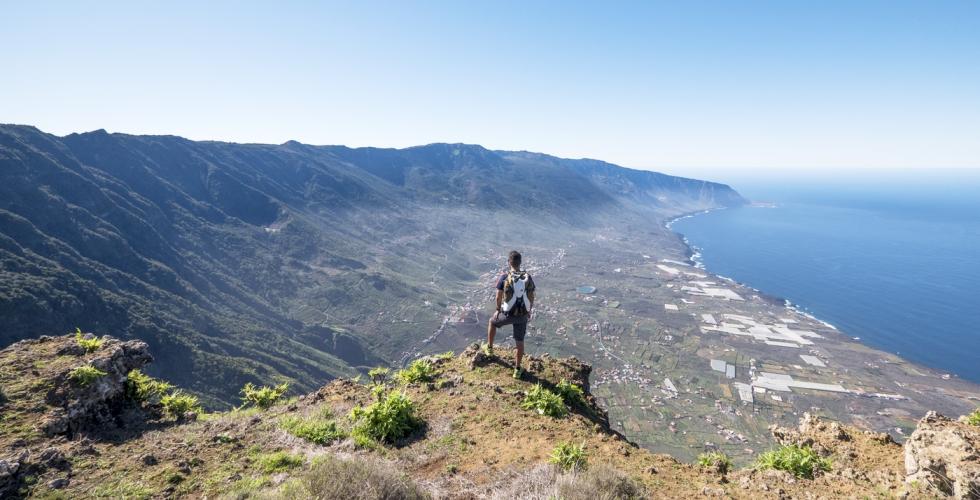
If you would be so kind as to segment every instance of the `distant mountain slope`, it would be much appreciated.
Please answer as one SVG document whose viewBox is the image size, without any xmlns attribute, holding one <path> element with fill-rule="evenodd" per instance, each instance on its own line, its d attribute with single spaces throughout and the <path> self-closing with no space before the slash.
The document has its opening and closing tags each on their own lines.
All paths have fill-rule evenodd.
<svg viewBox="0 0 980 500">
<path fill-rule="evenodd" d="M 540 154 L 492 151 L 472 145 L 436 144 L 399 150 L 332 146 L 237 144 L 193 141 L 173 136 L 135 136 L 101 131 L 57 137 L 27 126 L 1 125 L 0 130 L 0 294 L 0 347 L 28 337 L 74 330 L 111 331 L 147 341 L 157 355 L 156 372 L 197 391 L 215 405 L 234 403 L 237 389 L 246 381 L 285 379 L 308 391 L 331 377 L 354 374 L 356 368 L 388 361 L 414 338 L 429 335 L 408 321 L 374 327 L 348 318 L 372 318 L 389 309 L 427 324 L 438 320 L 429 310 L 404 309 L 421 293 L 448 287 L 427 278 L 436 268 L 449 283 L 472 283 L 480 273 L 466 263 L 472 251 L 459 248 L 460 242 L 483 241 L 483 232 L 473 220 L 523 218 L 545 232 L 596 224 L 602 214 L 644 211 L 661 218 L 686 211 L 745 203 L 728 186 L 633 170 L 591 160 L 567 160 Z"/>
</svg>

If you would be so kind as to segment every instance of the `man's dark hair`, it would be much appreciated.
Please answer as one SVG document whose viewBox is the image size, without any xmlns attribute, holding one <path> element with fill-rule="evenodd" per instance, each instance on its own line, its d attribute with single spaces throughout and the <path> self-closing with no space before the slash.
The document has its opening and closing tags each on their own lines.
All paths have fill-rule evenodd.
<svg viewBox="0 0 980 500">
<path fill-rule="evenodd" d="M 521 254 L 515 250 L 513 250 L 509 253 L 508 260 L 508 264 L 515 269 L 519 269 L 521 264 L 522 258 Z"/>
</svg>

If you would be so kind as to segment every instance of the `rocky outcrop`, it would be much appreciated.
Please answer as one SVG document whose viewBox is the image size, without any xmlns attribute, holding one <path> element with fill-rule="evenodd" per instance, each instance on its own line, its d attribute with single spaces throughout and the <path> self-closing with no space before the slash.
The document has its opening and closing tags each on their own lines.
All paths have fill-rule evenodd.
<svg viewBox="0 0 980 500">
<path fill-rule="evenodd" d="M 591 365 L 578 360 L 575 356 L 564 358 L 553 358 L 547 354 L 540 356 L 526 355 L 526 368 L 532 372 L 541 372 L 547 362 L 553 365 L 553 369 L 560 372 L 564 379 L 581 387 L 586 393 L 590 392 L 589 380 L 592 369 Z M 462 358 L 469 360 L 470 370 L 502 360 L 502 356 L 496 355 L 489 356 L 484 353 L 479 343 L 473 343 L 461 354 Z"/>
<path fill-rule="evenodd" d="M 905 455 L 906 481 L 910 483 L 917 482 L 927 483 L 940 492 L 958 499 L 980 499 L 980 428 L 952 420 L 934 412 L 929 412 L 920 422 L 905 444 Z"/>
<path fill-rule="evenodd" d="M 69 434 L 89 425 L 102 427 L 113 424 L 114 418 L 125 404 L 125 384 L 128 373 L 132 370 L 142 368 L 153 360 L 146 343 L 139 341 L 122 341 L 109 337 L 105 337 L 96 357 L 89 360 L 87 364 L 107 374 L 84 386 L 70 380 L 71 369 L 65 370 L 56 377 L 53 388 L 46 395 L 46 403 L 53 407 L 41 420 L 40 428 L 48 435 Z"/>
<path fill-rule="evenodd" d="M 19 484 L 19 475 L 26 466 L 26 462 L 30 453 L 24 450 L 14 455 L 0 459 L 0 498 L 6 498 L 14 492 Z"/>
<path fill-rule="evenodd" d="M 838 422 L 829 422 L 809 413 L 804 413 L 797 428 L 787 428 L 775 426 L 770 426 L 770 431 L 776 441 L 781 444 L 810 447 L 822 455 L 828 455 L 832 453 L 838 448 L 838 444 L 851 441 L 851 437 L 842 425 Z"/>
<path fill-rule="evenodd" d="M 585 404 L 582 409 L 603 428 L 627 441 L 626 437 L 617 431 L 610 429 L 608 413 L 600 404 L 591 392 L 590 381 L 592 366 L 573 356 L 565 358 L 553 357 L 546 353 L 541 356 L 528 355 L 524 357 L 527 381 L 541 384 L 549 390 L 556 390 L 556 381 L 564 380 L 583 388 Z M 495 365 L 502 365 L 511 369 L 514 355 L 512 350 L 500 348 L 492 355 L 487 355 L 478 343 L 473 343 L 459 355 L 461 359 L 466 360 L 469 370 Z M 554 381 L 551 381 L 536 374 L 548 373 Z"/>
</svg>

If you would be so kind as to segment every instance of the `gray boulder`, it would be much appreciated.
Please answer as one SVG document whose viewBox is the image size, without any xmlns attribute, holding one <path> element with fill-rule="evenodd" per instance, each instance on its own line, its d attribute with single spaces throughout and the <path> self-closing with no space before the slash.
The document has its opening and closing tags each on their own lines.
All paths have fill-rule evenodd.
<svg viewBox="0 0 980 500">
<path fill-rule="evenodd" d="M 952 420 L 934 412 L 929 412 L 920 422 L 905 444 L 904 453 L 907 483 L 917 482 L 930 485 L 937 491 L 958 499 L 980 499 L 980 428 Z"/>
<path fill-rule="evenodd" d="M 125 383 L 129 372 L 134 369 L 140 369 L 152 361 L 148 346 L 145 342 L 133 340 L 124 342 L 106 336 L 104 346 L 98 351 L 99 355 L 87 363 L 107 374 L 84 386 L 71 382 L 68 370 L 59 376 L 53 389 L 47 395 L 46 402 L 53 407 L 41 420 L 40 427 L 47 435 L 69 434 L 87 425 L 103 427 L 112 425 L 114 416 L 125 403 Z"/>
</svg>

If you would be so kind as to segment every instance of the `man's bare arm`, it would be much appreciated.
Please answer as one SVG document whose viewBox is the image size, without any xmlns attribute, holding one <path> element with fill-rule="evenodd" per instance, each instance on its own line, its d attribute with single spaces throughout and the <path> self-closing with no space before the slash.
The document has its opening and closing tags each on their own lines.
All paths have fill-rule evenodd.
<svg viewBox="0 0 980 500">
<path fill-rule="evenodd" d="M 501 290 L 497 290 L 496 295 L 496 309 L 494 309 L 498 311 L 500 310 L 504 295 L 504 292 Z"/>
</svg>

